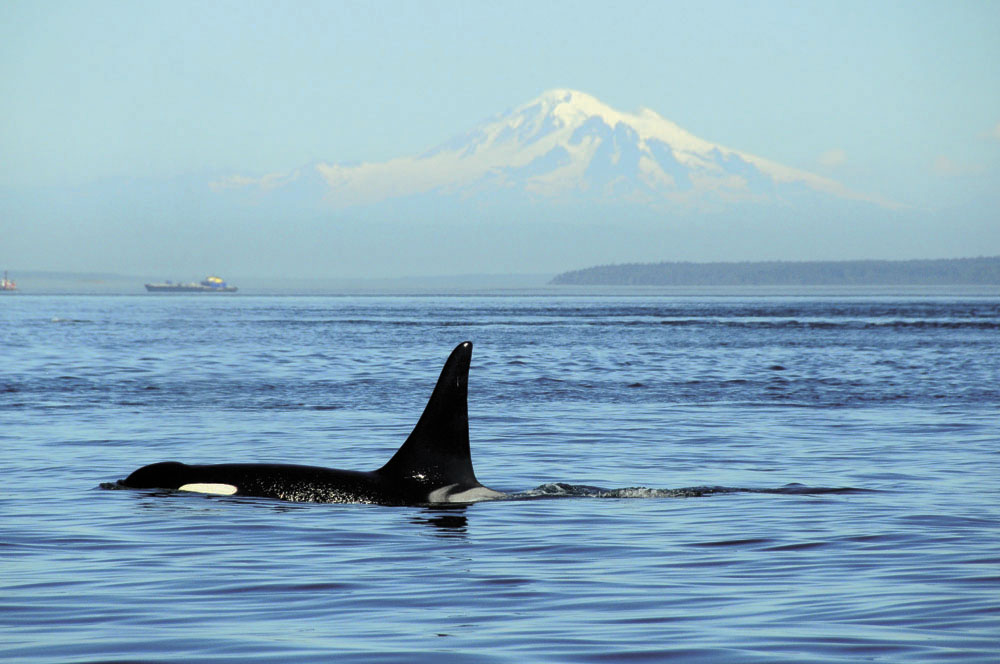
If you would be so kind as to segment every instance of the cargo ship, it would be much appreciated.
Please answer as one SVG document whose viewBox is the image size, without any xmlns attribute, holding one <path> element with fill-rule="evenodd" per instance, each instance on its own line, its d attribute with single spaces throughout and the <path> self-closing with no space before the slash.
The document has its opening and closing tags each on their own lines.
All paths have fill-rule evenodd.
<svg viewBox="0 0 1000 664">
<path fill-rule="evenodd" d="M 2 280 L 0 278 L 0 292 L 12 292 L 17 290 L 16 283 L 8 278 L 8 274 L 5 269 Z"/>
<path fill-rule="evenodd" d="M 195 292 L 200 293 L 233 293 L 239 289 L 235 286 L 229 286 L 224 280 L 217 276 L 208 276 L 199 283 L 192 282 L 180 283 L 176 283 L 169 281 L 157 283 L 149 283 L 145 284 L 146 290 L 150 292 L 169 292 L 176 293 L 180 292 L 185 293 Z"/>
</svg>

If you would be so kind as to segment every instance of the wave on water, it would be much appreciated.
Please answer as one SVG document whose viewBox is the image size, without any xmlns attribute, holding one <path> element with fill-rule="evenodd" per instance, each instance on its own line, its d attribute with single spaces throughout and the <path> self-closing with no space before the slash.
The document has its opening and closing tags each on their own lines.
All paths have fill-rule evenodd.
<svg viewBox="0 0 1000 664">
<path fill-rule="evenodd" d="M 645 499 L 656 498 L 694 498 L 722 494 L 745 493 L 760 493 L 794 495 L 847 494 L 874 492 L 875 490 L 850 487 L 813 487 L 794 483 L 775 488 L 751 488 L 716 486 L 702 486 L 666 489 L 643 487 L 630 487 L 610 489 L 586 485 L 578 485 L 558 482 L 544 484 L 528 491 L 508 495 L 510 499 L 570 498 L 574 497 L 591 498 Z"/>
</svg>

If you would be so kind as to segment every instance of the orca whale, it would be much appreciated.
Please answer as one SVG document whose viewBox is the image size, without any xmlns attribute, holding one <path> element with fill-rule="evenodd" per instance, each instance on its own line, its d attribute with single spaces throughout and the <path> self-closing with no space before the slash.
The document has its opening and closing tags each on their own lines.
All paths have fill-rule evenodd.
<svg viewBox="0 0 1000 664">
<path fill-rule="evenodd" d="M 423 413 L 408 438 L 386 464 L 374 471 L 353 471 L 301 465 L 277 464 L 230 464 L 192 465 L 176 462 L 160 462 L 140 468 L 118 483 L 129 488 L 180 490 L 214 494 L 261 497 L 292 501 L 340 503 L 368 503 L 388 505 L 411 505 L 445 503 L 465 503 L 501 497 L 506 494 L 485 487 L 476 479 L 471 460 L 468 426 L 467 391 L 473 343 L 466 341 L 457 346 L 447 360 Z"/>
</svg>

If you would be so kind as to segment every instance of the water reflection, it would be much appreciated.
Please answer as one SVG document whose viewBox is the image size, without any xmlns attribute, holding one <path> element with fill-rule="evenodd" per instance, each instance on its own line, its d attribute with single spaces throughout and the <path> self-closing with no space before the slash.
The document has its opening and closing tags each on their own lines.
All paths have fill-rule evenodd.
<svg viewBox="0 0 1000 664">
<path fill-rule="evenodd" d="M 468 505 L 464 504 L 446 505 L 421 508 L 421 512 L 410 519 L 412 523 L 431 526 L 437 529 L 436 536 L 447 538 L 464 538 L 467 533 L 468 523 L 466 513 Z"/>
</svg>

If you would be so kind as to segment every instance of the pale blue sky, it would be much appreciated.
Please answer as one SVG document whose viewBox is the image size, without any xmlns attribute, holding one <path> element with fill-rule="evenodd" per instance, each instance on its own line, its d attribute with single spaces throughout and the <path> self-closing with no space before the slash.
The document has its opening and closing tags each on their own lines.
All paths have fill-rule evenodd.
<svg viewBox="0 0 1000 664">
<path fill-rule="evenodd" d="M 79 185 L 110 177 L 154 178 L 230 174 L 258 175 L 297 168 L 313 161 L 377 161 L 421 152 L 491 116 L 557 86 L 578 89 L 626 112 L 647 106 L 702 138 L 842 181 L 847 186 L 928 210 L 981 200 L 984 206 L 1000 199 L 1000 2 L 492 2 L 187 2 L 29 2 L 1 0 L 0 19 L 0 188 Z"/>
</svg>

